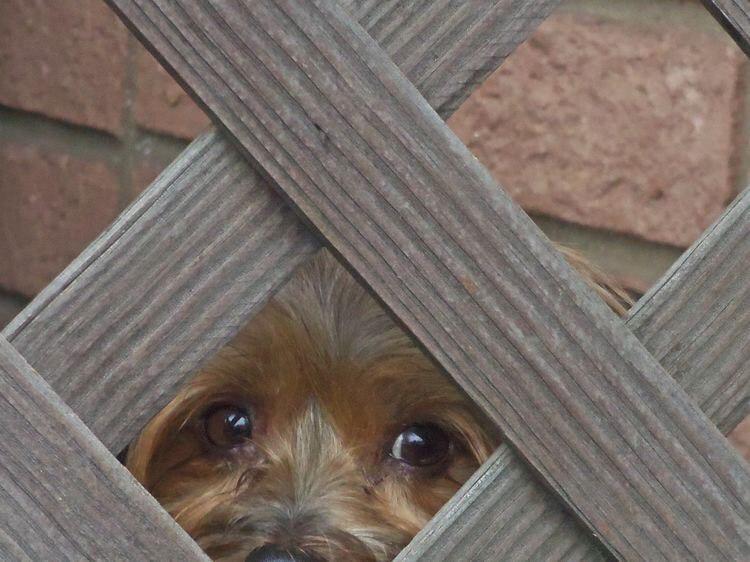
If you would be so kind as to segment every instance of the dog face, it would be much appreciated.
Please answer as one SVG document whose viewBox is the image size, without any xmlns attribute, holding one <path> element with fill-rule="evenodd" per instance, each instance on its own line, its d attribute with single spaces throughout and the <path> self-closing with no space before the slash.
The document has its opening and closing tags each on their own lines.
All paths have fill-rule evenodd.
<svg viewBox="0 0 750 562">
<path fill-rule="evenodd" d="M 212 558 L 224 560 L 391 560 L 484 461 L 498 442 L 474 406 L 331 256 L 323 252 L 298 273 L 267 307 L 148 425 L 130 449 L 126 465 Z"/>
</svg>

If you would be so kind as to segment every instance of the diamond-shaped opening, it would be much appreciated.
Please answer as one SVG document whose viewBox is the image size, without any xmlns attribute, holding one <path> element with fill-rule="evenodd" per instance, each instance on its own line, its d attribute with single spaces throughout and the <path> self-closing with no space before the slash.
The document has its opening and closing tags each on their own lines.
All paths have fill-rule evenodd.
<svg viewBox="0 0 750 562">
<path fill-rule="evenodd" d="M 229 552 L 250 552 L 269 543 L 335 560 L 361 557 L 392 558 L 501 444 L 496 430 L 474 404 L 328 251 L 322 250 L 308 263 L 299 268 L 284 288 L 180 392 L 173 402 L 154 418 L 128 452 L 126 465 L 212 557 L 220 557 Z"/>
<path fill-rule="evenodd" d="M 219 557 L 230 551 L 249 552 L 268 543 L 330 559 L 391 559 L 488 457 L 500 442 L 491 425 L 456 385 L 421 350 L 380 305 L 325 249 L 308 263 L 300 267 L 289 282 L 155 419 L 128 451 L 128 467 L 212 556 Z"/>
<path fill-rule="evenodd" d="M 628 2 L 566 1 L 507 60 L 448 121 L 452 128 L 504 187 L 554 240 L 573 246 L 632 291 L 642 293 L 665 272 L 674 260 L 714 221 L 748 180 L 744 132 L 746 63 L 744 54 L 698 2 L 632 0 Z"/>
</svg>

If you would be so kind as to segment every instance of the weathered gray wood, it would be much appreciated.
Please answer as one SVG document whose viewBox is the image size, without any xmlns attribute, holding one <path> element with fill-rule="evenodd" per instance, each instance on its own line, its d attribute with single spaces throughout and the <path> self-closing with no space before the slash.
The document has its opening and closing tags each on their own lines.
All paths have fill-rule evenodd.
<svg viewBox="0 0 750 562">
<path fill-rule="evenodd" d="M 116 222 L 73 263 L 5 330 L 5 334 L 90 428 L 111 449 L 118 452 L 173 395 L 181 382 L 204 360 L 221 347 L 310 254 L 319 247 L 317 241 L 234 150 L 214 132 L 195 141 Z"/>
<path fill-rule="evenodd" d="M 215 133 L 195 141 L 143 195 L 3 332 L 107 446 L 117 452 L 174 394 L 176 388 L 241 327 L 302 261 L 318 247 L 318 243 L 234 150 Z M 353 6 L 358 17 L 393 31 L 382 39 L 383 46 L 401 60 L 402 70 L 420 87 L 439 112 L 446 117 L 452 113 L 454 102 L 467 96 L 492 69 L 543 20 L 559 0 L 530 2 L 473 0 L 465 3 L 445 2 L 398 2 L 399 8 L 373 19 L 378 6 Z M 448 23 L 434 29 L 422 30 L 413 14 Z M 419 34 L 419 57 L 402 45 Z"/>
<path fill-rule="evenodd" d="M 296 207 L 341 254 L 426 347 L 487 411 L 545 480 L 617 555 L 634 559 L 747 557 L 750 483 L 746 467 L 710 423 L 629 332 L 593 298 L 526 217 L 495 186 L 489 177 L 368 37 L 331 2 L 182 2 L 113 0 L 120 9 L 264 171 L 277 182 Z"/>
<path fill-rule="evenodd" d="M 750 411 L 750 187 L 732 203 L 722 216 L 670 269 L 662 278 L 635 306 L 628 320 L 629 327 L 721 430 L 729 433 Z"/>
<path fill-rule="evenodd" d="M 662 365 L 680 384 L 717 426 L 728 432 L 747 415 L 750 404 L 750 234 L 750 188 L 738 198 L 722 216 L 635 306 L 626 323 Z M 540 493 L 522 462 L 504 445 L 443 509 L 400 555 L 397 560 L 571 560 L 574 551 L 587 560 L 603 558 L 591 536 L 572 520 L 549 495 Z M 517 531 L 524 528 L 532 529 L 524 534 Z"/>
<path fill-rule="evenodd" d="M 0 560 L 206 560 L 205 556 L 191 539 L 117 461 L 5 339 L 0 336 L 0 425 L 2 432 L 0 443 Z"/>
<path fill-rule="evenodd" d="M 706 7 L 732 37 L 746 54 L 750 57 L 750 5 L 747 0 L 702 0 Z"/>
<path fill-rule="evenodd" d="M 551 12 L 559 4 L 560 0 L 466 0 L 459 2 L 452 0 L 347 0 L 339 3 L 364 27 L 441 116 L 446 117 L 454 112 L 476 87 L 510 55 Z"/>
<path fill-rule="evenodd" d="M 424 560 L 428 561 L 489 560 L 537 561 L 604 560 L 608 557 L 590 533 L 565 511 L 559 501 L 539 485 L 523 461 L 506 445 L 502 445 L 397 557 L 397 561 Z"/>
</svg>

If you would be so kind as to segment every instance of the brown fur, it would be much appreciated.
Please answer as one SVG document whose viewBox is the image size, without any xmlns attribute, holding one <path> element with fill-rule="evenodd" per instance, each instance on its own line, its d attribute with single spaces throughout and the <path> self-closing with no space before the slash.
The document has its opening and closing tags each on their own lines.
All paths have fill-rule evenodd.
<svg viewBox="0 0 750 562">
<path fill-rule="evenodd" d="M 214 559 L 243 560 L 250 551 L 269 543 L 300 550 L 321 560 L 390 560 L 458 489 L 499 443 L 492 430 L 463 393 L 426 357 L 370 296 L 325 252 L 306 265 L 263 311 L 148 425 L 128 452 L 127 467 Z M 395 436 L 412 423 L 433 423 L 446 430 L 452 442 L 448 460 L 435 467 L 410 467 L 387 455 Z M 253 436 L 246 444 L 230 451 L 217 451 L 208 444 L 203 433 L 202 417 L 210 405 L 228 403 L 244 405 L 253 412 Z M 567 257 L 597 286 L 606 287 L 604 277 L 570 252 Z M 602 289 L 611 307 L 622 307 L 612 292 Z"/>
</svg>

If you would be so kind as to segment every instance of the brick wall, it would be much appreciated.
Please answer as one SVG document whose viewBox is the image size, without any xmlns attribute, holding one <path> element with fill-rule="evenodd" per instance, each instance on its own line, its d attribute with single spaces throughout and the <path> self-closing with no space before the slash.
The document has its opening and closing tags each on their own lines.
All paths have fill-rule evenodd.
<svg viewBox="0 0 750 562">
<path fill-rule="evenodd" d="M 749 181 L 750 102 L 747 60 L 695 0 L 568 0 L 451 119 L 450 125 L 551 237 L 575 247 L 638 294 L 646 290 Z M 99 0 L 2 0 L 0 8 L 0 326 L 74 258 L 191 140 L 209 121 Z M 750 427 L 736 441 L 750 451 Z"/>
</svg>

